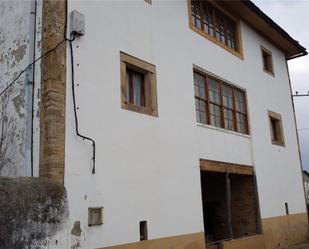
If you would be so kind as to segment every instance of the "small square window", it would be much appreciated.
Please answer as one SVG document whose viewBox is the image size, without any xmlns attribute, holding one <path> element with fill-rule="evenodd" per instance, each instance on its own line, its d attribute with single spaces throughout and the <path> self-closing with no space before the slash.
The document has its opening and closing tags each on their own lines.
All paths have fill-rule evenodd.
<svg viewBox="0 0 309 249">
<path fill-rule="evenodd" d="M 137 112 L 154 116 L 158 116 L 157 100 L 156 87 L 156 70 L 155 66 L 151 64 L 136 58 L 127 54 L 120 52 L 121 70 L 121 105 L 123 109 L 125 109 Z"/>
<path fill-rule="evenodd" d="M 268 112 L 270 127 L 270 131 L 272 144 L 283 146 L 285 145 L 284 140 L 283 130 L 281 116 L 282 115 L 269 111 Z"/>
<path fill-rule="evenodd" d="M 272 57 L 272 53 L 270 51 L 263 47 L 261 47 L 262 58 L 263 62 L 263 70 L 268 73 L 272 75 L 274 75 L 273 62 Z"/>
</svg>

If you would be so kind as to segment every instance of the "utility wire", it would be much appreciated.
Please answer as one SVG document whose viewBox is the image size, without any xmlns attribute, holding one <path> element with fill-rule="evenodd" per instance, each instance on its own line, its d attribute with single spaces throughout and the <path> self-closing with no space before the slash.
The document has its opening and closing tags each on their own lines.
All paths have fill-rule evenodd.
<svg viewBox="0 0 309 249">
<path fill-rule="evenodd" d="M 92 143 L 93 151 L 92 162 L 93 160 L 92 174 L 96 173 L 95 172 L 95 160 L 96 146 L 95 141 L 91 138 L 83 135 L 79 132 L 78 127 L 78 118 L 76 108 L 75 88 L 74 71 L 74 59 L 72 42 L 75 40 L 75 36 L 73 32 L 73 38 L 69 40 L 66 36 L 67 30 L 67 9 L 68 11 L 67 2 L 66 0 L 66 7 L 65 5 L 66 11 L 65 15 L 64 34 L 64 39 L 60 42 L 53 48 L 49 50 L 36 59 L 31 63 L 26 66 L 11 83 L 10 82 L 0 94 L 0 98 L 3 94 L 5 94 L 8 89 L 10 89 L 25 72 L 38 61 L 54 51 L 61 45 L 65 42 L 69 42 L 70 49 L 71 67 L 72 88 L 73 102 L 75 124 L 75 127 L 76 135 L 80 137 L 84 140 L 88 140 Z"/>
<path fill-rule="evenodd" d="M 24 73 L 33 65 L 38 61 L 42 59 L 42 58 L 46 56 L 57 49 L 60 45 L 66 41 L 66 39 L 65 39 L 60 42 L 53 48 L 49 50 L 29 64 L 23 69 L 13 81 L 7 85 L 5 89 L 0 93 L 0 97 L 9 89 L 13 86 L 13 85 L 23 74 Z"/>
<path fill-rule="evenodd" d="M 73 105 L 74 111 L 75 129 L 76 135 L 84 140 L 89 140 L 92 144 L 92 159 L 93 165 L 92 170 L 92 174 L 95 174 L 96 145 L 95 140 L 91 138 L 80 133 L 79 131 L 77 109 L 76 104 L 75 91 L 75 87 L 74 66 L 74 54 L 72 42 L 75 40 L 75 33 L 73 32 L 70 34 L 74 37 L 72 39 L 68 39 L 66 36 L 67 32 L 68 16 L 68 1 L 66 1 L 65 4 L 65 14 L 64 39 L 69 42 L 70 50 L 71 70 L 72 91 Z"/>
</svg>

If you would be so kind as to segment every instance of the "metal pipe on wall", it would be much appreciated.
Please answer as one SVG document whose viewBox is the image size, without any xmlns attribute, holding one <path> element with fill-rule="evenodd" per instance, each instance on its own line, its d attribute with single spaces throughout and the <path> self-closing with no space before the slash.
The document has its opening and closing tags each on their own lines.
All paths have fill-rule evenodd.
<svg viewBox="0 0 309 249">
<path fill-rule="evenodd" d="M 26 160 L 27 160 L 26 165 L 30 165 L 30 173 L 32 177 L 34 175 L 33 170 L 33 137 L 34 129 L 33 125 L 34 113 L 34 96 L 35 74 L 35 62 L 30 68 L 28 76 L 27 93 L 27 122 L 26 126 L 27 128 L 26 149 L 27 153 Z M 32 0 L 30 10 L 30 32 L 29 55 L 29 59 L 30 63 L 35 61 L 36 34 L 37 30 L 36 29 L 37 7 L 37 0 Z"/>
</svg>

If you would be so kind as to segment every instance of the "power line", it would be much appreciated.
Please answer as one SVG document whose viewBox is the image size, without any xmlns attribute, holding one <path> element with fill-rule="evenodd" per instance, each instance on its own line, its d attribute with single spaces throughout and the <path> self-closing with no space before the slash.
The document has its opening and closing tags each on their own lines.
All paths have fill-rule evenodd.
<svg viewBox="0 0 309 249">
<path fill-rule="evenodd" d="M 42 59 L 42 58 L 46 56 L 57 49 L 60 45 L 66 41 L 66 39 L 63 39 L 62 41 L 58 43 L 55 47 L 49 50 L 29 64 L 23 69 L 13 81 L 7 85 L 5 89 L 0 93 L 0 97 L 9 89 L 13 86 L 13 85 L 23 74 L 24 73 L 33 65 L 38 61 Z"/>
<path fill-rule="evenodd" d="M 74 59 L 72 42 L 75 40 L 75 36 L 73 33 L 73 38 L 69 40 L 66 36 L 67 30 L 67 9 L 68 11 L 67 0 L 66 2 L 65 10 L 66 12 L 65 16 L 64 31 L 64 39 L 60 42 L 53 48 L 49 50 L 29 64 L 23 69 L 13 81 L 6 86 L 4 90 L 0 93 L 0 97 L 4 94 L 5 94 L 7 90 L 11 88 L 18 79 L 32 66 L 38 61 L 52 52 L 56 50 L 59 46 L 65 42 L 69 42 L 70 47 L 71 67 L 72 88 L 73 102 L 74 113 L 75 123 L 75 127 L 76 135 L 84 140 L 89 140 L 92 144 L 93 150 L 92 155 L 93 153 L 92 159 L 93 163 L 92 174 L 96 173 L 95 172 L 95 161 L 96 145 L 94 139 L 91 138 L 83 135 L 79 132 L 78 125 L 78 118 L 76 110 L 75 88 L 74 73 Z"/>
</svg>

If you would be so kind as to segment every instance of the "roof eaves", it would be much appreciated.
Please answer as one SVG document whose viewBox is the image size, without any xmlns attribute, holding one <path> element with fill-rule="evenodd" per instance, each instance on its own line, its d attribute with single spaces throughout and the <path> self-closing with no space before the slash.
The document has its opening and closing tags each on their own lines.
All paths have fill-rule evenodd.
<svg viewBox="0 0 309 249">
<path fill-rule="evenodd" d="M 286 39 L 296 47 L 297 47 L 300 53 L 295 55 L 288 58 L 286 59 L 292 59 L 303 56 L 308 54 L 308 53 L 304 47 L 299 44 L 299 42 L 294 39 L 283 29 L 268 16 L 251 1 L 249 0 L 241 0 L 242 3 L 266 22 L 274 29 L 279 33 Z"/>
</svg>

